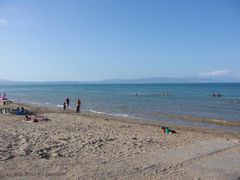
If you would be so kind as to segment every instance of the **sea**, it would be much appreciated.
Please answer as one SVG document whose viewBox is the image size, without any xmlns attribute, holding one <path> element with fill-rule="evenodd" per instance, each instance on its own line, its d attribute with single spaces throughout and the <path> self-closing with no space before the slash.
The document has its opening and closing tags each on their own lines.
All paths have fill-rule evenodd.
<svg viewBox="0 0 240 180">
<path fill-rule="evenodd" d="M 70 97 L 70 107 L 75 110 L 77 98 L 80 98 L 82 103 L 81 110 L 94 112 L 94 113 L 133 118 L 142 121 L 158 123 L 164 122 L 183 125 L 209 127 L 212 128 L 222 128 L 240 132 L 240 83 L 182 83 L 176 84 L 172 83 L 170 84 L 42 84 L 20 85 L 0 85 L 0 93 L 6 92 L 8 98 L 18 102 L 34 104 L 50 107 L 61 108 L 66 97 Z"/>
</svg>

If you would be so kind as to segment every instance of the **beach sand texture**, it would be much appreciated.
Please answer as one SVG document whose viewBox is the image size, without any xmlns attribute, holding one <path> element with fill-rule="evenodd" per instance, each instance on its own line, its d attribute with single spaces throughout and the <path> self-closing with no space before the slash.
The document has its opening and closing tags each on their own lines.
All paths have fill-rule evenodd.
<svg viewBox="0 0 240 180">
<path fill-rule="evenodd" d="M 3 179 L 240 179 L 240 135 L 227 133 L 220 130 L 215 130 L 199 128 L 168 126 L 178 132 L 176 134 L 166 135 L 162 135 L 159 126 L 137 123 L 130 119 L 101 115 L 85 112 L 79 114 L 72 111 L 65 111 L 25 105 L 20 104 L 33 113 L 47 117 L 49 121 L 42 121 L 34 123 L 24 121 L 24 116 L 19 116 L 8 114 L 0 114 L 0 178 Z M 12 108 L 20 105 L 18 104 L 8 105 Z"/>
</svg>

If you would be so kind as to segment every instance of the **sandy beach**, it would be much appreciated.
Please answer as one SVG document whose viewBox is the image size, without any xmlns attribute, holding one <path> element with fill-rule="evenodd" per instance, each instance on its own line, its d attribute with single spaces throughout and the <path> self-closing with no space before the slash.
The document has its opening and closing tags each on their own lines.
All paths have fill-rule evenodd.
<svg viewBox="0 0 240 180">
<path fill-rule="evenodd" d="M 40 115 L 49 119 L 37 122 L 25 121 L 23 116 L 19 116 L 11 114 L 0 114 L 0 178 L 3 179 L 240 179 L 240 135 L 236 133 L 225 132 L 221 130 L 192 127 L 182 127 L 174 125 L 166 124 L 153 125 L 131 119 L 95 114 L 87 112 L 76 113 L 70 110 L 52 109 L 15 103 L 10 105 L 1 105 L 0 108 L 15 108 L 19 106 L 23 107 L 33 114 Z M 173 134 L 162 134 L 160 129 L 161 125 L 168 126 L 177 132 Z"/>
</svg>

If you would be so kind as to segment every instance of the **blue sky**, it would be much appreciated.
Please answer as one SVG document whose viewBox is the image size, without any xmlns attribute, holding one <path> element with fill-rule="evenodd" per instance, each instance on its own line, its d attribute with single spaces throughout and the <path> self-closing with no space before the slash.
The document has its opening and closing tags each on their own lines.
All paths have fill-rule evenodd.
<svg viewBox="0 0 240 180">
<path fill-rule="evenodd" d="M 173 0 L 164 1 L 158 0 L 43 0 L 0 0 L 0 79 L 23 81 L 48 81 L 73 80 L 86 81 L 117 78 L 129 79 L 134 78 L 157 77 L 215 77 L 234 76 L 240 78 L 240 0 L 203 0 L 199 1 Z"/>
</svg>

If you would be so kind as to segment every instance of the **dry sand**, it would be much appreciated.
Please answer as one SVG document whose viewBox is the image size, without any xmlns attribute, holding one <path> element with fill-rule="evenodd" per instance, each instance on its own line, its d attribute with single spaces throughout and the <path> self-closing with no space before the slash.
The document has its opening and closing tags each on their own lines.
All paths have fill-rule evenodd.
<svg viewBox="0 0 240 180">
<path fill-rule="evenodd" d="M 171 125 L 170 128 L 176 130 L 178 134 L 165 135 L 163 136 L 160 131 L 160 126 L 143 124 L 137 123 L 131 119 L 114 117 L 94 114 L 85 112 L 78 114 L 71 111 L 56 110 L 39 107 L 24 105 L 25 108 L 34 113 L 48 117 L 49 121 L 41 121 L 36 123 L 24 121 L 24 116 L 19 116 L 8 114 L 0 114 L 0 178 L 3 179 L 240 179 L 240 135 L 227 133 L 219 130 L 215 130 L 199 128 L 181 127 Z M 18 104 L 14 104 L 11 107 L 21 106 Z"/>
</svg>

